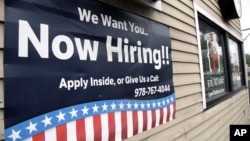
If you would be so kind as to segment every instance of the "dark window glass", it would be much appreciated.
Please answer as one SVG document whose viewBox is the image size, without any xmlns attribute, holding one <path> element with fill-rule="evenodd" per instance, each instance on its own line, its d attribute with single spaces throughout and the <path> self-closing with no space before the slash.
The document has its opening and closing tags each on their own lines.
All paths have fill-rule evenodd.
<svg viewBox="0 0 250 141">
<path fill-rule="evenodd" d="M 200 20 L 199 23 L 200 38 L 202 53 L 202 57 L 203 69 L 205 88 L 206 102 L 209 102 L 222 96 L 226 94 L 227 89 L 226 88 L 226 82 L 225 84 L 226 79 L 225 68 L 224 69 L 225 64 L 224 59 L 225 55 L 224 44 L 224 38 L 225 38 L 222 33 L 218 30 Z"/>
</svg>

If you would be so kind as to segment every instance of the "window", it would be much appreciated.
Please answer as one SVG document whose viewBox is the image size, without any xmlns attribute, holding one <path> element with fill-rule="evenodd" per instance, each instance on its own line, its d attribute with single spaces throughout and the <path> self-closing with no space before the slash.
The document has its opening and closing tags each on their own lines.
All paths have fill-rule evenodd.
<svg viewBox="0 0 250 141">
<path fill-rule="evenodd" d="M 241 74 L 242 76 L 241 70 L 239 56 L 240 56 L 239 52 L 239 48 L 237 42 L 229 38 L 228 41 L 230 57 L 231 67 L 231 71 L 232 69 L 231 73 L 233 85 L 233 90 L 235 90 L 239 89 L 242 85 L 242 78 Z"/>
<path fill-rule="evenodd" d="M 243 77 L 242 68 L 243 66 L 240 57 L 242 57 L 241 52 L 240 44 L 234 39 L 229 37 L 228 33 L 219 28 L 214 24 L 208 20 L 202 17 L 199 17 L 199 22 L 200 43 L 202 60 L 203 74 L 205 90 L 206 106 L 210 106 L 215 103 L 230 95 L 235 91 L 240 89 L 243 85 Z"/>
<path fill-rule="evenodd" d="M 209 102 L 213 100 L 226 94 L 225 92 L 227 91 L 226 87 L 225 78 L 226 80 L 224 57 L 225 57 L 224 44 L 223 40 L 224 38 L 223 34 L 218 30 L 210 26 L 202 21 L 199 21 L 200 35 L 202 53 L 203 73 L 204 77 L 205 89 L 206 101 Z"/>
</svg>

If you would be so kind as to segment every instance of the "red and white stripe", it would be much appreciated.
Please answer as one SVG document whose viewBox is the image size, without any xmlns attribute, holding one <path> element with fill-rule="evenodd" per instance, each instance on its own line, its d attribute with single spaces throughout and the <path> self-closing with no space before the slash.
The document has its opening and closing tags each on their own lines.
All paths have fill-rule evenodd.
<svg viewBox="0 0 250 141">
<path fill-rule="evenodd" d="M 175 103 L 167 107 L 161 109 L 140 111 L 126 111 L 97 115 L 81 119 L 64 124 L 58 126 L 47 130 L 36 135 L 30 138 L 26 139 L 26 141 L 120 141 L 142 132 L 150 129 L 170 121 L 175 118 L 175 113 L 176 105 Z"/>
</svg>

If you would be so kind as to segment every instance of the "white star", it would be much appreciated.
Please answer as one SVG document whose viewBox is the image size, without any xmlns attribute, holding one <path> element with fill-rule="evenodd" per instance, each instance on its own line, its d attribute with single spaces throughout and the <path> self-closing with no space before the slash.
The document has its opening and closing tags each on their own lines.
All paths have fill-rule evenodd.
<svg viewBox="0 0 250 141">
<path fill-rule="evenodd" d="M 136 102 L 134 105 L 135 109 L 138 109 L 138 104 Z"/>
<path fill-rule="evenodd" d="M 71 112 L 68 112 L 71 114 L 71 118 L 76 117 L 77 117 L 77 114 L 78 110 L 75 110 L 73 106 L 73 108 Z"/>
<path fill-rule="evenodd" d="M 151 105 L 148 101 L 147 106 L 147 108 L 150 108 Z"/>
<path fill-rule="evenodd" d="M 82 108 L 83 115 L 86 115 L 84 114 L 88 115 L 88 113 L 89 107 L 88 109 L 85 105 L 83 110 Z"/>
<path fill-rule="evenodd" d="M 143 109 L 144 109 L 145 104 L 143 102 L 140 104 L 142 110 Z"/>
<path fill-rule="evenodd" d="M 60 120 L 65 120 L 64 115 L 65 117 L 65 113 L 63 113 L 60 111 L 58 115 L 56 117 L 58 118 L 58 122 L 62 121 Z"/>
<path fill-rule="evenodd" d="M 122 102 L 119 104 L 120 110 L 124 109 L 124 104 Z"/>
<path fill-rule="evenodd" d="M 162 104 L 158 101 L 157 105 L 158 103 L 158 107 L 162 106 L 160 105 Z"/>
<path fill-rule="evenodd" d="M 98 108 L 100 107 L 95 104 L 93 108 L 92 106 L 93 112 L 93 113 L 98 112 Z"/>
<path fill-rule="evenodd" d="M 165 105 L 165 101 L 163 99 L 162 103 L 163 107 Z"/>
<path fill-rule="evenodd" d="M 174 98 L 172 97 L 170 98 L 173 103 L 174 99 Z"/>
<path fill-rule="evenodd" d="M 32 122 L 29 122 L 29 126 L 24 129 L 30 130 L 29 131 L 30 135 L 33 131 L 37 131 L 36 127 L 37 123 L 33 124 Z"/>
<path fill-rule="evenodd" d="M 113 101 L 112 105 L 110 105 L 113 111 L 114 110 L 116 109 L 116 105 Z"/>
<path fill-rule="evenodd" d="M 16 132 L 13 128 L 12 131 L 11 135 L 8 136 L 8 138 L 12 138 L 12 141 L 15 141 L 17 139 L 21 139 L 20 135 L 19 135 L 21 131 L 22 130 L 17 131 Z"/>
<path fill-rule="evenodd" d="M 107 106 L 105 102 L 102 106 L 103 110 L 103 111 L 107 111 L 108 104 Z"/>
<path fill-rule="evenodd" d="M 46 115 L 43 121 L 42 119 L 43 124 L 44 122 L 44 127 L 48 126 L 46 125 L 51 125 L 51 121 L 52 117 L 48 118 L 47 115 Z"/>
<path fill-rule="evenodd" d="M 169 104 L 169 99 L 166 100 L 167 104 Z"/>
<path fill-rule="evenodd" d="M 127 105 L 127 109 L 131 109 L 131 105 L 133 105 L 129 102 L 125 105 Z"/>
<path fill-rule="evenodd" d="M 152 104 L 154 108 L 156 107 L 156 103 L 154 101 L 153 104 Z"/>
</svg>

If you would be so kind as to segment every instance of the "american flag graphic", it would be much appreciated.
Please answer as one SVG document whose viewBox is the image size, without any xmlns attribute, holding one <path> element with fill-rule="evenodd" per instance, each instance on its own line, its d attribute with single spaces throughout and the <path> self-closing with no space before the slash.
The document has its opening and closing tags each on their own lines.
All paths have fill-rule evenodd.
<svg viewBox="0 0 250 141">
<path fill-rule="evenodd" d="M 5 130 L 5 137 L 6 141 L 19 141 L 23 140 L 28 141 L 118 141 L 122 140 L 170 121 L 175 118 L 176 102 L 175 93 L 163 98 L 151 100 L 109 100 L 80 104 L 56 110 L 33 118 L 13 126 Z"/>
</svg>

